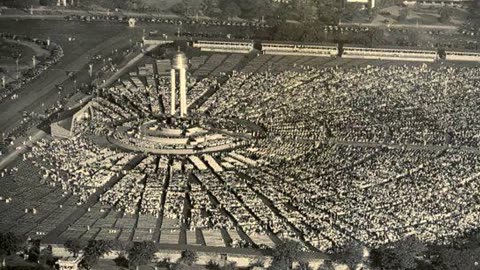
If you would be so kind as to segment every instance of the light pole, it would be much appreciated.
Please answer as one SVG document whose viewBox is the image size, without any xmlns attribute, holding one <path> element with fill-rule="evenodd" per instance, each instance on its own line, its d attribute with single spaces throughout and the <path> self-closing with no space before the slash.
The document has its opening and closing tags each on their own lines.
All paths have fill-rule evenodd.
<svg viewBox="0 0 480 270">
<path fill-rule="evenodd" d="M 16 78 L 18 81 L 19 77 L 19 63 L 21 55 L 22 54 L 19 54 L 16 60 Z"/>
<path fill-rule="evenodd" d="M 89 64 L 89 76 L 92 77 L 93 75 L 93 63 L 91 64 Z"/>
</svg>

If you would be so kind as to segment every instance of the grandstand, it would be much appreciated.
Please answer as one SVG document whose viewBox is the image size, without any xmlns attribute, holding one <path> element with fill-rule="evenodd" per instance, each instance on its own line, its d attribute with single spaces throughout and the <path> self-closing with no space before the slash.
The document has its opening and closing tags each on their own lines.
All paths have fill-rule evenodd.
<svg viewBox="0 0 480 270">
<path fill-rule="evenodd" d="M 433 50 L 420 50 L 404 49 L 382 48 L 373 48 L 351 47 L 344 47 L 341 57 L 345 58 L 366 59 L 391 60 L 411 61 L 434 62 L 438 57 L 437 51 Z"/>
<path fill-rule="evenodd" d="M 469 61 L 480 62 L 480 53 L 474 52 L 457 52 L 451 51 L 453 52 L 448 51 L 450 52 L 446 52 L 446 60 L 449 61 Z"/>
<path fill-rule="evenodd" d="M 262 43 L 262 51 L 264 54 L 289 55 L 314 56 L 327 56 L 325 57 L 337 56 L 338 54 L 337 46 L 335 45 L 328 46 L 320 45 L 308 45 L 288 43 Z"/>
<path fill-rule="evenodd" d="M 193 41 L 192 47 L 198 48 L 202 51 L 216 52 L 235 53 L 247 53 L 251 52 L 254 48 L 253 42 L 226 41 L 219 41 L 203 40 Z"/>
</svg>

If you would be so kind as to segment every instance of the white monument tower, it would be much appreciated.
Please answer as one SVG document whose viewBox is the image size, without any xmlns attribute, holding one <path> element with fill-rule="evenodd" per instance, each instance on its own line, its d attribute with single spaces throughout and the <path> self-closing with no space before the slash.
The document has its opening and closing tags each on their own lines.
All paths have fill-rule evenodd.
<svg viewBox="0 0 480 270">
<path fill-rule="evenodd" d="M 174 115 L 176 110 L 175 106 L 176 104 L 176 71 L 179 70 L 179 83 L 180 113 L 180 117 L 186 117 L 187 115 L 186 87 L 186 71 L 188 67 L 188 61 L 186 56 L 182 51 L 178 51 L 174 57 L 171 72 L 171 115 Z"/>
</svg>

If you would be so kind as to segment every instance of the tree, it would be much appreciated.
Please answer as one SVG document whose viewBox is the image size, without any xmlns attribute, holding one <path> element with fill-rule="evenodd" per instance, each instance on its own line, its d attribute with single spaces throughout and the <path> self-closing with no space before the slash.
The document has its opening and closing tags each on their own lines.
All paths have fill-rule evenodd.
<svg viewBox="0 0 480 270">
<path fill-rule="evenodd" d="M 268 270 L 287 270 L 291 269 L 291 266 L 290 268 L 285 260 L 274 259 L 271 264 Z"/>
<path fill-rule="evenodd" d="M 182 251 L 181 255 L 180 262 L 182 262 L 190 266 L 194 264 L 198 259 L 198 256 L 196 252 L 192 250 L 187 249 L 187 250 Z"/>
<path fill-rule="evenodd" d="M 220 6 L 220 7 L 223 12 L 224 16 L 228 17 L 229 18 L 237 17 L 241 14 L 241 10 L 239 6 L 233 1 L 229 0 L 224 0 Z"/>
<path fill-rule="evenodd" d="M 0 253 L 1 265 L 5 265 L 5 257 L 14 254 L 22 249 L 22 240 L 10 232 L 6 233 L 0 233 Z"/>
<path fill-rule="evenodd" d="M 293 3 L 294 10 L 297 15 L 300 22 L 305 22 L 312 21 L 312 16 L 313 18 L 314 14 L 312 7 L 313 3 L 309 0 L 294 0 Z"/>
<path fill-rule="evenodd" d="M 223 270 L 235 270 L 237 269 L 236 264 L 235 262 L 231 262 L 227 263 L 224 267 L 220 268 Z"/>
<path fill-rule="evenodd" d="M 38 262 L 40 254 L 40 243 L 41 243 L 39 239 L 35 239 L 30 241 L 30 245 L 28 249 L 28 261 L 36 263 L 37 262 Z"/>
<path fill-rule="evenodd" d="M 125 256 L 125 255 L 121 253 L 117 258 L 113 259 L 115 265 L 124 268 L 128 268 L 129 266 L 129 261 Z"/>
<path fill-rule="evenodd" d="M 130 268 L 134 268 L 138 269 L 139 266 L 147 264 L 153 260 L 157 249 L 155 245 L 152 241 L 144 241 L 142 242 L 134 242 L 132 247 L 129 249 L 128 254 L 129 264 Z"/>
<path fill-rule="evenodd" d="M 273 250 L 273 257 L 272 264 L 270 269 L 291 269 L 293 261 L 297 261 L 300 259 L 300 255 L 302 251 L 302 246 L 299 242 L 292 240 L 287 240 L 275 246 Z"/>
<path fill-rule="evenodd" d="M 273 39 L 278 40 L 285 40 L 283 41 L 290 40 L 297 41 L 301 39 L 303 32 L 302 28 L 297 25 L 288 23 L 284 23 L 275 27 L 274 32 Z"/>
<path fill-rule="evenodd" d="M 317 19 L 321 22 L 325 24 L 332 24 L 337 25 L 339 22 L 340 17 L 341 19 L 342 7 L 342 1 L 334 0 L 324 0 L 320 1 L 316 1 L 317 15 Z"/>
<path fill-rule="evenodd" d="M 409 14 L 409 10 L 408 8 L 404 8 L 400 10 L 398 18 L 398 21 L 405 21 L 407 18 Z"/>
<path fill-rule="evenodd" d="M 419 32 L 416 30 L 410 30 L 407 35 L 408 41 L 408 45 L 411 46 L 417 46 L 419 39 Z"/>
<path fill-rule="evenodd" d="M 332 261 L 330 260 L 325 260 L 319 268 L 318 270 L 335 270 L 335 266 L 334 266 Z"/>
<path fill-rule="evenodd" d="M 480 248 L 471 248 L 463 247 L 458 249 L 450 248 L 446 248 L 440 251 L 439 257 L 439 261 L 440 269 L 452 270 L 475 269 L 479 267 L 480 259 Z"/>
<path fill-rule="evenodd" d="M 81 266 L 87 269 L 87 270 L 92 268 L 91 267 L 97 263 L 99 258 L 110 252 L 111 252 L 111 245 L 107 241 L 101 240 L 90 240 L 87 246 L 84 251 L 84 256 L 82 261 L 81 262 Z"/>
<path fill-rule="evenodd" d="M 386 270 L 394 270 L 415 269 L 417 266 L 417 257 L 422 255 L 426 251 L 426 247 L 415 237 L 411 236 L 397 242 L 392 246 L 388 248 L 377 249 L 372 252 L 371 261 L 372 265 L 379 267 Z"/>
<path fill-rule="evenodd" d="M 236 2 L 242 11 L 241 16 L 241 17 L 247 19 L 259 19 L 263 16 L 267 15 L 272 14 L 272 1 L 268 0 L 240 0 Z"/>
<path fill-rule="evenodd" d="M 162 260 L 157 262 L 156 265 L 157 267 L 161 268 L 165 268 L 170 269 L 172 265 L 169 258 L 165 258 Z"/>
<path fill-rule="evenodd" d="M 368 33 L 369 39 L 369 45 L 373 47 L 379 45 L 383 42 L 384 38 L 384 32 L 382 29 L 378 29 L 374 28 L 375 29 L 371 29 Z"/>
<path fill-rule="evenodd" d="M 480 9 L 480 0 L 475 0 L 473 1 L 472 1 L 468 8 L 469 15 L 469 19 L 473 20 L 478 19 L 480 19 L 480 12 L 477 11 Z"/>
<path fill-rule="evenodd" d="M 42 6 L 52 6 L 56 4 L 56 1 L 52 0 L 39 0 L 39 4 Z"/>
<path fill-rule="evenodd" d="M 3 0 L 5 1 L 0 1 L 0 5 L 4 5 L 8 7 L 15 8 L 22 8 L 24 9 L 29 8 L 32 6 L 38 5 L 39 4 L 39 0 L 24 0 L 20 1 L 16 0 Z"/>
<path fill-rule="evenodd" d="M 348 244 L 347 243 L 346 247 L 341 253 L 337 254 L 339 259 L 343 261 L 349 268 L 350 269 L 354 269 L 363 261 L 364 257 L 364 246 L 357 242 L 352 242 Z"/>
<path fill-rule="evenodd" d="M 263 259 L 258 259 L 254 261 L 249 264 L 248 268 L 251 269 L 255 267 L 260 267 L 258 268 L 264 269 L 265 267 L 265 263 Z"/>
<path fill-rule="evenodd" d="M 313 270 L 311 266 L 310 267 L 309 262 L 303 261 L 299 261 L 299 263 L 297 267 L 296 266 L 295 270 Z"/>
<path fill-rule="evenodd" d="M 446 7 L 444 7 L 440 10 L 439 15 L 440 15 L 439 20 L 442 23 L 446 23 L 450 21 L 451 15 L 452 12 L 450 8 Z"/>
<path fill-rule="evenodd" d="M 276 22 L 274 21 L 282 22 L 282 23 L 286 21 L 289 15 L 290 9 L 291 11 L 290 5 L 289 5 L 282 3 L 281 3 L 279 7 L 275 8 L 272 14 L 271 13 L 271 17 L 269 16 L 272 20 L 272 21 Z"/>
<path fill-rule="evenodd" d="M 174 12 L 173 13 L 181 15 L 185 15 L 186 11 L 186 7 L 185 7 L 184 3 L 178 3 L 174 5 L 170 8 L 170 11 Z"/>
<path fill-rule="evenodd" d="M 209 270 L 221 270 L 221 269 L 220 265 L 216 262 L 212 260 L 210 260 L 210 262 L 209 260 L 205 266 L 206 269 Z"/>
<path fill-rule="evenodd" d="M 177 262 L 173 264 L 172 264 L 170 269 L 173 270 L 186 270 L 188 269 L 186 265 L 181 262 Z"/>
<path fill-rule="evenodd" d="M 64 245 L 68 252 L 69 252 L 74 256 L 72 257 L 77 257 L 80 251 L 82 250 L 83 246 L 79 239 L 74 239 L 72 240 L 67 240 Z"/>
<path fill-rule="evenodd" d="M 53 246 L 49 245 L 48 246 L 40 251 L 39 262 L 40 264 L 45 265 L 52 266 L 55 264 L 55 260 L 53 254 L 52 247 Z"/>
</svg>

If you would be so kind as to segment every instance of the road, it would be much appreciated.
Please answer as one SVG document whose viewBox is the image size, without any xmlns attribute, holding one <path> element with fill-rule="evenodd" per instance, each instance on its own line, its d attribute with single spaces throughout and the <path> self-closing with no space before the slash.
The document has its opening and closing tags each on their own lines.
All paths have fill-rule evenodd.
<svg viewBox="0 0 480 270">
<path fill-rule="evenodd" d="M 4 18 L 7 19 L 14 19 L 18 18 L 27 19 L 47 19 L 63 19 L 64 17 L 69 15 L 90 16 L 96 15 L 97 16 L 115 16 L 148 17 L 158 17 L 172 19 L 176 18 L 180 18 L 181 16 L 174 14 L 170 13 L 154 12 L 145 13 L 143 12 L 125 11 L 116 12 L 104 10 L 88 10 L 76 9 L 54 8 L 48 8 L 44 7 L 42 8 L 32 8 L 33 14 L 25 13 L 27 12 L 21 13 L 17 10 L 17 14 L 6 14 L 0 15 L 0 19 Z"/>
<path fill-rule="evenodd" d="M 0 103 L 0 131 L 7 132 L 13 129 L 21 120 L 23 111 L 43 111 L 42 104 L 46 107 L 56 102 L 59 98 L 58 91 L 55 85 L 64 84 L 73 84 L 66 74 L 66 71 L 83 71 L 85 74 L 81 74 L 77 78 L 78 84 L 89 82 L 90 78 L 86 74 L 86 70 L 87 66 L 90 61 L 92 56 L 110 51 L 115 48 L 120 48 L 127 45 L 132 38 L 140 39 L 140 34 L 130 31 L 120 31 L 112 36 L 111 34 L 105 34 L 106 38 L 93 42 L 88 42 L 93 46 L 88 48 L 86 42 L 82 42 L 86 46 L 79 45 L 77 48 L 74 44 L 66 46 L 69 48 L 64 48 L 65 55 L 58 63 L 54 65 L 37 78 L 18 91 L 19 98 L 15 100 L 6 100 Z M 73 91 L 72 86 L 64 91 Z M 52 29 L 52 35 L 55 35 L 55 30 Z M 77 34 L 73 31 L 72 35 Z M 0 28 L 2 27 L 0 21 Z"/>
<path fill-rule="evenodd" d="M 455 31 L 458 30 L 458 26 L 448 25 L 440 25 L 410 24 L 392 24 L 388 25 L 381 23 L 339 23 L 339 26 L 350 26 L 371 27 L 389 28 L 410 29 L 415 29 L 438 30 L 451 30 Z"/>
<path fill-rule="evenodd" d="M 31 140 L 25 141 L 25 144 L 20 146 L 12 152 L 8 154 L 4 157 L 0 159 L 0 171 L 7 167 L 7 166 L 17 158 L 24 153 L 26 153 L 33 144 L 37 141 L 41 140 L 46 134 L 46 133 L 40 130 L 39 130 L 35 132 L 33 136 L 31 136 Z"/>
</svg>

